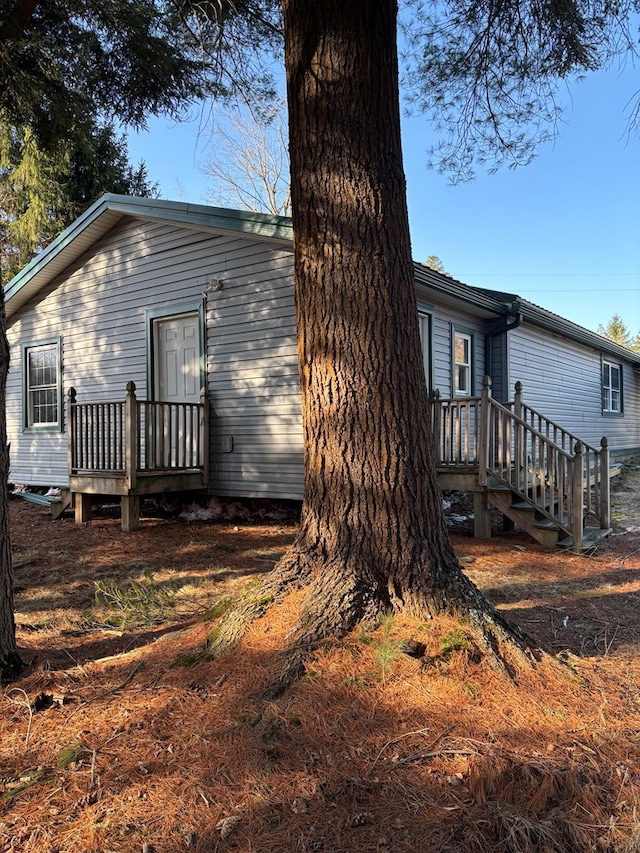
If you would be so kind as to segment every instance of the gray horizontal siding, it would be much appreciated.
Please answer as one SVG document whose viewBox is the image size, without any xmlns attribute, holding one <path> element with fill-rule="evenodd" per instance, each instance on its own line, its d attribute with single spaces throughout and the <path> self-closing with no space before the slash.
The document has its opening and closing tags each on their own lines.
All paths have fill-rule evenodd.
<svg viewBox="0 0 640 853">
<path fill-rule="evenodd" d="M 209 299 L 207 309 L 209 385 L 212 403 L 212 435 L 231 436 L 233 449 L 230 453 L 213 453 L 210 489 L 213 493 L 253 497 L 260 496 L 301 499 L 303 487 L 302 433 L 292 273 L 292 257 L 280 258 L 280 266 L 272 270 L 271 281 L 265 269 L 243 287 L 236 281 L 225 281 L 224 288 Z"/>
<path fill-rule="evenodd" d="M 524 325 L 509 333 L 510 373 L 510 396 L 512 400 L 515 381 L 521 381 L 523 385 L 523 398 L 526 403 L 592 445 L 599 447 L 602 436 L 607 436 L 610 448 L 617 449 L 640 447 L 640 379 L 629 364 L 623 364 L 624 415 L 620 416 L 602 415 L 601 352 L 532 326 Z"/>
<path fill-rule="evenodd" d="M 24 308 L 9 330 L 13 358 L 9 375 L 7 420 L 11 447 L 11 481 L 35 485 L 64 485 L 68 484 L 66 434 L 32 434 L 22 430 L 22 344 L 58 335 L 63 339 L 63 388 L 76 387 L 79 401 L 123 400 L 127 381 L 134 380 L 139 398 L 147 397 L 147 369 L 146 310 L 201 298 L 211 276 L 224 280 L 224 290 L 209 295 L 206 349 L 212 420 L 211 492 L 230 495 L 300 497 L 302 485 L 302 447 L 293 301 L 291 252 L 250 238 L 211 235 L 161 223 L 130 221 L 110 232 L 90 255 L 82 259 L 39 302 Z M 220 453 L 220 435 L 233 436 L 233 452 Z"/>
<path fill-rule="evenodd" d="M 483 321 L 467 313 L 456 314 L 449 309 L 434 305 L 428 306 L 424 304 L 424 310 L 428 310 L 432 317 L 432 347 L 434 390 L 438 389 L 442 397 L 450 397 L 452 393 L 452 339 L 453 327 L 463 329 L 473 335 L 474 385 L 473 394 L 478 395 L 481 389 L 485 362 L 485 344 L 484 325 Z"/>
</svg>

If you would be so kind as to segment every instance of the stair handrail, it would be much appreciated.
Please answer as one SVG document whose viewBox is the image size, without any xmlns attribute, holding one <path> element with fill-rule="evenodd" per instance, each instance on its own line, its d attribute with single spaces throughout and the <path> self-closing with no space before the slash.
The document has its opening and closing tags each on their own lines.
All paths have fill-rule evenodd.
<svg viewBox="0 0 640 853">
<path fill-rule="evenodd" d="M 514 413 L 527 422 L 527 414 L 537 419 L 539 423 L 543 422 L 547 426 L 560 433 L 564 439 L 565 437 L 569 439 L 569 451 L 573 453 L 573 447 L 578 441 L 585 448 L 594 453 L 599 454 L 600 450 L 587 442 L 581 437 L 574 434 L 529 405 L 523 402 L 522 397 L 523 386 L 522 382 L 518 381 L 515 384 L 514 400 L 502 404 L 507 408 L 514 407 Z M 552 439 L 556 445 L 566 449 L 564 442 L 560 442 L 554 439 Z M 538 429 L 531 422 L 532 427 Z"/>
<path fill-rule="evenodd" d="M 572 537 L 576 548 L 581 547 L 585 512 L 597 518 L 602 528 L 608 529 L 610 508 L 608 442 L 604 437 L 598 450 L 544 416 L 522 403 L 522 383 L 516 384 L 516 399 L 512 402 L 500 403 L 491 397 L 491 379 L 484 376 L 481 397 L 442 398 L 436 390 L 432 404 L 432 424 L 438 464 L 443 467 L 466 467 L 472 460 L 476 463 L 480 485 L 487 487 L 490 474 L 513 489 L 515 473 L 510 471 L 512 458 L 527 475 L 527 482 L 515 483 L 520 487 L 514 492 L 542 515 L 550 519 Z M 451 412 L 459 422 L 461 410 L 468 413 L 463 423 L 454 422 L 459 432 L 461 426 L 473 444 L 472 453 L 452 462 L 449 451 L 453 448 L 457 455 L 456 442 L 446 429 L 452 430 Z M 534 413 L 543 429 L 538 429 L 517 411 L 525 415 Z M 546 473 L 535 472 L 538 459 L 545 459 Z M 497 446 L 496 462 L 503 456 L 508 466 L 490 464 Z M 536 450 L 530 466 L 526 451 L 528 446 Z M 529 475 L 538 485 L 527 489 Z M 445 418 L 444 412 L 447 405 L 452 410 Z M 505 445 L 505 434 L 510 437 Z M 511 448 L 511 435 L 515 439 Z"/>
<path fill-rule="evenodd" d="M 582 462 L 578 444 L 574 449 L 577 453 L 568 452 L 514 413 L 511 409 L 487 395 L 484 402 L 481 432 L 483 439 L 483 455 L 479 473 L 481 484 L 488 486 L 490 477 L 508 486 L 513 493 L 573 538 L 574 547 L 580 548 L 582 543 L 583 491 Z"/>
<path fill-rule="evenodd" d="M 574 454 L 576 445 L 580 444 L 582 453 L 584 488 L 584 500 L 586 512 L 594 516 L 599 520 L 602 529 L 608 529 L 610 525 L 610 493 L 608 440 L 606 436 L 601 437 L 600 450 L 547 417 L 523 401 L 523 383 L 517 380 L 514 387 L 514 400 L 503 405 L 513 407 L 514 413 L 527 422 L 530 416 L 532 429 L 534 419 L 537 419 L 539 425 L 545 424 L 545 431 L 548 438 L 552 428 L 554 435 L 553 442 L 566 450 L 566 440 L 568 440 L 568 451 Z M 557 441 L 558 432 L 562 438 L 561 442 Z"/>
</svg>

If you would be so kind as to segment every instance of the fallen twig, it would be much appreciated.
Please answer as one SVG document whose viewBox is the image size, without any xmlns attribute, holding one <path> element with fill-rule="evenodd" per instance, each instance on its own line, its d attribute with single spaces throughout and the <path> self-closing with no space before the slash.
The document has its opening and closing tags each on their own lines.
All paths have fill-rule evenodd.
<svg viewBox="0 0 640 853">
<path fill-rule="evenodd" d="M 67 717 L 63 722 L 60 731 L 61 732 L 73 716 L 79 711 L 84 708 L 89 704 L 124 689 L 126 686 L 143 666 L 142 661 L 139 661 L 124 680 L 123 682 L 96 695 L 88 699 L 76 707 Z M 54 745 L 57 747 L 59 741 Z"/>
<path fill-rule="evenodd" d="M 14 687 L 5 693 L 7 699 L 14 704 L 22 706 L 24 705 L 27 709 L 29 714 L 29 719 L 25 742 L 25 750 L 29 743 L 31 729 L 33 717 L 33 709 L 27 693 L 22 688 Z M 19 701 L 12 698 L 11 694 L 16 692 L 21 693 L 24 697 L 24 701 Z"/>
<path fill-rule="evenodd" d="M 380 758 L 383 752 L 390 746 L 407 737 L 429 733 L 429 729 L 424 728 L 415 731 L 407 732 L 399 736 L 388 741 L 384 745 L 380 750 L 369 768 L 369 773 L 373 770 Z M 430 750 L 453 729 L 453 725 L 449 725 L 430 743 L 428 749 Z"/>
</svg>

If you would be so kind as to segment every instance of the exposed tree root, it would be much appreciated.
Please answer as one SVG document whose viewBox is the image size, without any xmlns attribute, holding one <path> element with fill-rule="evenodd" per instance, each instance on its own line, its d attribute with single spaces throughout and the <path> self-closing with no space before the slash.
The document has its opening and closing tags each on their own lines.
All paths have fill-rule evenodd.
<svg viewBox="0 0 640 853">
<path fill-rule="evenodd" d="M 343 564 L 324 564 L 319 568 L 294 546 L 262 584 L 243 599 L 224 616 L 215 628 L 206 644 L 207 656 L 217 657 L 236 646 L 253 622 L 265 614 L 271 605 L 280 602 L 289 591 L 307 587 L 297 625 L 289 635 L 289 646 L 283 650 L 284 663 L 280 673 L 267 691 L 270 699 L 280 695 L 304 672 L 304 659 L 326 639 L 343 637 L 360 624 L 372 627 L 378 624 L 383 614 L 405 610 L 420 618 L 430 619 L 441 613 L 458 616 L 465 621 L 470 638 L 492 665 L 513 682 L 519 668 L 529 669 L 535 665 L 536 658 L 530 640 L 520 629 L 506 621 L 461 571 L 453 571 L 451 584 L 445 589 L 423 590 L 409 602 L 398 602 L 381 595 Z"/>
</svg>

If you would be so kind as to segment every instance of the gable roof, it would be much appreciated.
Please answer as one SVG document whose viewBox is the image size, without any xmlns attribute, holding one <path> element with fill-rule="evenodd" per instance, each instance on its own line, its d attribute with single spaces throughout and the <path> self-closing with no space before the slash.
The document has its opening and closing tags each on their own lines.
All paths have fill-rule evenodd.
<svg viewBox="0 0 640 853">
<path fill-rule="evenodd" d="M 187 203 L 105 193 L 13 278 L 5 285 L 5 303 L 7 320 L 97 243 L 105 234 L 126 217 L 184 225 L 193 229 L 236 235 L 241 234 L 267 240 L 288 248 L 292 248 L 293 232 L 291 218 Z M 517 295 L 467 285 L 421 264 L 414 263 L 416 283 L 436 292 L 446 301 L 465 302 L 482 316 L 496 318 L 501 322 L 519 317 L 532 324 L 624 360 L 640 367 L 640 355 L 576 324 L 523 299 Z"/>
<path fill-rule="evenodd" d="M 112 194 L 104 194 L 5 285 L 6 316 L 8 320 L 44 287 L 51 283 L 125 217 L 187 225 L 192 228 L 231 234 L 244 234 L 267 239 L 290 247 L 293 235 L 291 221 L 287 218 L 187 203 Z"/>
</svg>

